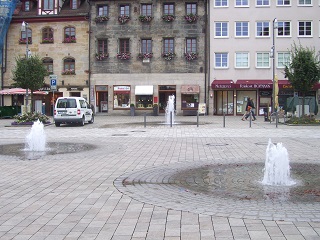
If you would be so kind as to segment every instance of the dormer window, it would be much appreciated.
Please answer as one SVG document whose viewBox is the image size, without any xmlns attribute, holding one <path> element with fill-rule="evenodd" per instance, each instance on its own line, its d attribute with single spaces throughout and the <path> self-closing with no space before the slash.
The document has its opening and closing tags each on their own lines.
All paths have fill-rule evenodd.
<svg viewBox="0 0 320 240">
<path fill-rule="evenodd" d="M 54 0 L 43 0 L 43 8 L 41 9 L 46 10 L 53 10 L 54 8 Z"/>
<path fill-rule="evenodd" d="M 28 12 L 29 10 L 30 12 L 31 5 L 30 1 L 25 1 L 23 7 L 24 7 L 24 11 Z"/>
<path fill-rule="evenodd" d="M 71 9 L 78 9 L 79 7 L 79 1 L 77 0 L 71 0 L 70 3 L 71 7 L 70 5 Z"/>
</svg>

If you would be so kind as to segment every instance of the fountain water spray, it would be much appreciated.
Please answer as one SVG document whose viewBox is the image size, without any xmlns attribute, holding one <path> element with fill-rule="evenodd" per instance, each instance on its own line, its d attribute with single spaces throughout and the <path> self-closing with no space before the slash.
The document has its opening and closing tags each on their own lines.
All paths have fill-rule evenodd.
<svg viewBox="0 0 320 240">
<path fill-rule="evenodd" d="M 167 104 L 165 112 L 166 122 L 166 124 L 170 124 L 171 122 L 171 115 L 172 117 L 172 125 L 174 122 L 174 116 L 175 110 L 174 105 L 175 101 L 175 97 L 174 95 L 170 95 L 168 98 Z"/>
<path fill-rule="evenodd" d="M 289 158 L 288 153 L 286 148 L 282 146 L 282 143 L 278 143 L 275 145 L 271 142 L 270 138 L 268 144 L 266 151 L 266 158 L 264 172 L 264 177 L 261 183 L 265 185 L 280 186 L 291 186 L 297 183 L 290 178 L 290 171 Z"/>
<path fill-rule="evenodd" d="M 25 150 L 28 151 L 36 151 L 38 152 L 47 150 L 46 149 L 46 136 L 44 130 L 44 126 L 42 122 L 38 119 L 32 126 L 32 127 L 29 134 L 26 137 L 26 146 Z"/>
</svg>

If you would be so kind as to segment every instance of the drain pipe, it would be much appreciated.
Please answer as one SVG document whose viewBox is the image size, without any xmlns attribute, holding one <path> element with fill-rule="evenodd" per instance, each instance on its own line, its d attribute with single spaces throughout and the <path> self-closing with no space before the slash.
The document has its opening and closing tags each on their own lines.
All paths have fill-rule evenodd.
<svg viewBox="0 0 320 240">
<path fill-rule="evenodd" d="M 210 28 L 208 31 L 208 13 L 210 5 L 210 1 L 204 0 L 205 14 L 205 26 L 204 24 L 205 30 L 204 29 L 205 37 L 205 44 L 204 48 L 205 52 L 204 67 L 204 74 L 205 92 L 204 101 L 206 104 L 206 114 L 209 115 L 209 103 L 208 99 L 209 93 L 210 87 L 209 89 L 210 84 L 206 84 L 210 82 L 210 79 L 208 79 L 208 76 L 210 76 L 210 68 L 207 66 L 211 60 L 207 58 L 211 56 L 210 55 L 207 50 L 209 49 L 208 46 L 209 45 L 208 40 L 208 34 L 210 34 Z"/>
</svg>

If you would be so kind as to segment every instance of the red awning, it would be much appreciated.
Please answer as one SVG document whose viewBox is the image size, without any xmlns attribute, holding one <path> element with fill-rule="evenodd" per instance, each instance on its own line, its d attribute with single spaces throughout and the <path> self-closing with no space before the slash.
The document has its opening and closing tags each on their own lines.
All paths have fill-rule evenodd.
<svg viewBox="0 0 320 240">
<path fill-rule="evenodd" d="M 0 94 L 3 95 L 22 95 L 26 94 L 26 89 L 18 88 L 12 88 L 10 89 L 6 89 L 0 90 Z M 34 91 L 33 94 L 37 94 L 44 95 L 48 94 L 47 92 L 43 91 Z M 31 94 L 30 88 L 28 91 L 28 94 Z"/>
<path fill-rule="evenodd" d="M 233 80 L 214 80 L 211 85 L 211 88 L 214 89 L 232 89 L 234 88 L 234 84 Z"/>
<path fill-rule="evenodd" d="M 246 89 L 272 89 L 273 84 L 272 80 L 257 80 L 254 79 L 250 80 L 237 80 L 237 82 L 235 84 L 235 88 Z"/>
<path fill-rule="evenodd" d="M 313 87 L 314 88 L 311 88 L 315 90 L 320 89 L 320 83 L 316 83 Z"/>
</svg>

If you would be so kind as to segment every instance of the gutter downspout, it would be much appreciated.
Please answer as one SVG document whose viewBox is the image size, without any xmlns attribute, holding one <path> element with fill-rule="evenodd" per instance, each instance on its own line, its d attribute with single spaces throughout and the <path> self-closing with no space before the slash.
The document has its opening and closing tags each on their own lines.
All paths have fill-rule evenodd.
<svg viewBox="0 0 320 240">
<path fill-rule="evenodd" d="M 89 27 L 88 34 L 89 38 L 88 43 L 88 71 L 89 71 L 88 75 L 88 79 L 89 95 L 89 102 L 91 105 L 91 46 L 90 48 L 91 44 L 91 7 L 90 0 L 87 0 L 89 7 L 88 15 Z M 94 109 L 94 113 L 95 115 L 95 111 Z M 95 105 L 94 108 L 95 110 Z"/>
<path fill-rule="evenodd" d="M 210 67 L 208 67 L 209 62 L 210 64 L 210 58 L 209 60 L 210 54 L 209 52 L 208 54 L 209 44 L 210 34 L 210 30 L 208 27 L 210 26 L 208 22 L 209 22 L 208 17 L 210 2 L 210 0 L 204 0 L 205 8 L 205 70 L 204 68 L 205 73 L 205 77 L 204 81 L 205 85 L 205 95 L 206 111 L 207 115 L 209 115 L 209 98 L 210 84 L 206 84 L 210 82 L 208 78 L 210 75 Z"/>
</svg>

